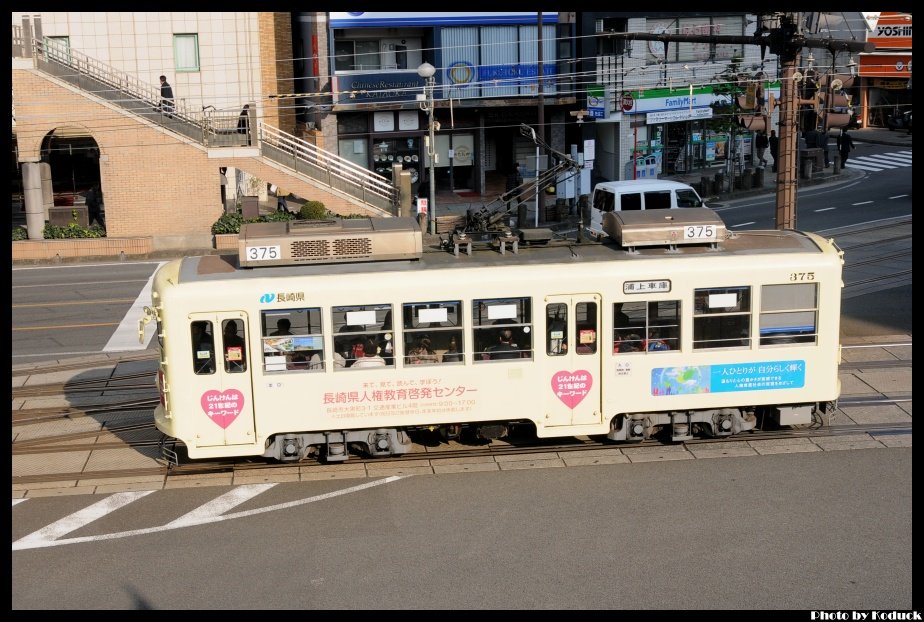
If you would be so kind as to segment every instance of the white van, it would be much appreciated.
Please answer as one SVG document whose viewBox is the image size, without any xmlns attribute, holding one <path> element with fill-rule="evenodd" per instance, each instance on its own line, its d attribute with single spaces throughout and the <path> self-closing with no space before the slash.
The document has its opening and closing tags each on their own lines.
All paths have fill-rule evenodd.
<svg viewBox="0 0 924 622">
<path fill-rule="evenodd" d="M 585 229 L 594 237 L 604 236 L 602 221 L 604 212 L 659 209 L 670 209 L 686 207 L 707 207 L 696 191 L 690 186 L 676 181 L 650 179 L 603 182 L 597 184 L 594 188 L 591 201 L 591 218 Z"/>
</svg>

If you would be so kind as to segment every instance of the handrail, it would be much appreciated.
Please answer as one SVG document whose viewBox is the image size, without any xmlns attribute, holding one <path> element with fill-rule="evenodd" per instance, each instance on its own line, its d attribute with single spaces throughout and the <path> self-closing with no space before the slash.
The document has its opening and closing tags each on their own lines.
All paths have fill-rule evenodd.
<svg viewBox="0 0 924 622">
<path fill-rule="evenodd" d="M 389 213 L 395 213 L 398 201 L 396 189 L 389 179 L 261 121 L 257 123 L 256 137 L 250 128 L 242 132 L 238 127 L 239 113 L 215 110 L 213 106 L 204 106 L 201 111 L 191 110 L 184 98 L 175 99 L 173 110 L 161 110 L 160 86 L 153 86 L 69 47 L 66 42 L 47 38 L 32 38 L 33 62 L 37 67 L 93 95 L 107 100 L 137 115 L 197 142 L 208 148 L 249 145 L 252 137 L 257 138 L 262 155 L 284 166 L 295 174 L 310 178 Z"/>
<path fill-rule="evenodd" d="M 346 181 L 386 200 L 393 205 L 397 204 L 396 190 L 388 178 L 371 171 L 335 154 L 325 151 L 306 141 L 260 121 L 258 125 L 261 145 L 268 145 L 302 162 L 327 172 L 332 176 Z"/>
</svg>

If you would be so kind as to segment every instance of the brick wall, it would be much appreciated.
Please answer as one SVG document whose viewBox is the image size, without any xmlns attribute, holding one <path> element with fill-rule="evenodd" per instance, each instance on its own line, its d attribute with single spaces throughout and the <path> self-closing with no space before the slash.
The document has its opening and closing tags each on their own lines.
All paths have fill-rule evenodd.
<svg viewBox="0 0 924 622">
<path fill-rule="evenodd" d="M 258 17 L 261 74 L 260 79 L 261 92 L 265 94 L 291 94 L 295 92 L 292 40 L 291 13 L 281 13 L 259 12 Z M 265 122 L 291 134 L 295 133 L 295 98 L 270 99 L 263 100 L 263 114 Z"/>
<path fill-rule="evenodd" d="M 100 151 L 100 174 L 104 196 L 108 237 L 208 235 L 212 225 L 221 215 L 219 166 L 233 166 L 288 189 L 299 196 L 322 201 L 330 210 L 343 215 L 355 214 L 372 215 L 369 211 L 262 162 L 259 158 L 235 156 L 242 150 L 228 151 L 228 157 L 214 157 L 222 150 L 212 150 L 211 156 L 201 145 L 147 123 L 117 107 L 98 101 L 33 69 L 13 69 L 12 78 L 19 155 L 20 161 L 39 161 L 42 139 L 58 127 L 84 131 L 96 141 Z"/>
</svg>

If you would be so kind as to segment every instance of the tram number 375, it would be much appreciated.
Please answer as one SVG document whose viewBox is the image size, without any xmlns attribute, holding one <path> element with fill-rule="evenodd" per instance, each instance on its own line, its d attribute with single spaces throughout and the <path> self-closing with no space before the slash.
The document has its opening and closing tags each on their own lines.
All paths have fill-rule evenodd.
<svg viewBox="0 0 924 622">
<path fill-rule="evenodd" d="M 815 277 L 814 272 L 795 272 L 790 274 L 789 281 L 814 281 Z"/>
<path fill-rule="evenodd" d="M 695 226 L 688 226 L 684 228 L 684 239 L 691 240 L 710 240 L 716 238 L 716 227 L 712 225 L 697 225 Z"/>
<path fill-rule="evenodd" d="M 249 246 L 245 249 L 248 260 L 253 261 L 263 261 L 280 259 L 281 255 L 280 246 Z"/>
</svg>

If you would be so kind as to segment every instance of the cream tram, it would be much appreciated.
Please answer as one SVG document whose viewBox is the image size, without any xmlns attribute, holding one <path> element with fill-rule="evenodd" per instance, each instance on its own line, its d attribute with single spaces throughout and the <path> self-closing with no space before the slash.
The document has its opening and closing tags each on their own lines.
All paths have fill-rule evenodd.
<svg viewBox="0 0 924 622">
<path fill-rule="evenodd" d="M 483 438 L 501 438 L 514 426 L 533 426 L 537 437 L 600 435 L 615 441 L 635 442 L 654 437 L 681 442 L 696 435 L 727 436 L 758 427 L 805 424 L 835 404 L 839 394 L 838 372 L 842 253 L 833 242 L 807 232 L 770 230 L 729 233 L 712 210 L 697 208 L 664 212 L 625 212 L 611 217 L 606 243 L 560 242 L 486 250 L 427 248 L 415 220 L 403 218 L 343 220 L 311 225 L 294 222 L 245 225 L 238 255 L 189 257 L 164 264 L 154 278 L 152 301 L 141 324 L 154 320 L 160 352 L 156 425 L 172 447 L 182 444 L 191 459 L 258 455 L 283 461 L 343 461 L 356 451 L 376 457 L 408 452 L 414 430 L 439 430 L 448 438 L 467 430 Z"/>
</svg>

